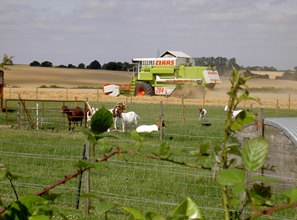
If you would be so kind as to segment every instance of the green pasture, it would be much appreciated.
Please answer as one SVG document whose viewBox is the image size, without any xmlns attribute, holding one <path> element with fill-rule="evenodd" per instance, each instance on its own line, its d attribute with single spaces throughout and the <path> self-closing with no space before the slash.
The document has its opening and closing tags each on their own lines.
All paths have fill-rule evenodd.
<svg viewBox="0 0 297 220">
<path fill-rule="evenodd" d="M 213 171 L 209 169 L 215 164 L 211 153 L 215 145 L 220 145 L 222 139 L 226 114 L 223 110 L 223 106 L 206 106 L 208 113 L 207 121 L 212 126 L 203 126 L 199 120 L 197 106 L 192 106 L 128 103 L 128 110 L 137 112 L 140 116 L 139 124 L 153 124 L 162 112 L 165 122 L 165 126 L 162 138 L 170 147 L 170 158 L 177 163 L 152 159 L 146 155 L 157 155 L 161 141 L 159 133 L 143 134 L 144 142 L 139 142 L 133 139 L 130 132 L 134 130 L 134 127 L 129 128 L 127 132 L 111 132 L 112 137 L 100 140 L 95 149 L 95 158 L 101 158 L 110 150 L 119 148 L 127 153 L 111 157 L 107 162 L 98 163 L 90 172 L 91 180 L 91 217 L 84 216 L 85 197 L 80 197 L 80 208 L 75 210 L 79 178 L 75 178 L 55 188 L 50 192 L 62 194 L 52 203 L 56 210 L 65 214 L 71 219 L 104 219 L 96 214 L 95 205 L 101 201 L 108 201 L 113 203 L 117 206 L 107 214 L 108 219 L 126 219 L 127 215 L 122 211 L 121 206 L 129 206 L 137 208 L 144 212 L 153 211 L 159 212 L 165 215 L 175 208 L 177 204 L 187 197 L 192 198 L 202 210 L 205 219 L 223 219 L 223 211 L 220 190 L 213 179 Z M 74 166 L 82 157 L 83 146 L 87 143 L 85 138 L 78 128 L 69 132 L 67 119 L 60 114 L 61 102 L 51 103 L 38 103 L 45 108 L 38 110 L 39 129 L 32 129 L 27 121 L 28 117 L 20 114 L 17 102 L 9 102 L 10 113 L 0 113 L 0 125 L 6 126 L 0 129 L 0 164 L 4 164 L 17 177 L 13 181 L 19 196 L 37 193 L 67 175 L 74 173 L 78 169 Z M 0 197 L 6 206 L 16 199 L 8 180 L 1 179 Z M 296 117 L 296 111 L 285 109 L 287 110 L 264 109 L 264 117 Z M 211 142 L 210 156 L 197 156 L 194 152 L 198 152 L 200 145 L 206 142 Z M 26 105 L 29 110 L 31 119 L 36 125 L 36 102 L 27 102 Z M 277 214 L 288 219 L 293 219 L 297 212 L 283 211 Z M 95 103 L 91 106 L 112 108 L 114 103 Z M 284 203 L 282 195 L 275 194 L 275 201 Z M 82 193 L 85 189 L 86 181 L 84 173 L 82 180 Z M 68 106 L 78 104 L 69 102 Z M 194 167 L 180 165 L 185 163 Z M 252 109 L 256 113 L 261 109 Z"/>
</svg>

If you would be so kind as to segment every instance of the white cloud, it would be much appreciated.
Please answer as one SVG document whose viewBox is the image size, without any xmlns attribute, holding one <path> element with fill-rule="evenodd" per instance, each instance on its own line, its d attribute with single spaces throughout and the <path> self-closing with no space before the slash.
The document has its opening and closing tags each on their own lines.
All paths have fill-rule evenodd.
<svg viewBox="0 0 297 220">
<path fill-rule="evenodd" d="M 292 68 L 297 65 L 295 58 L 297 49 L 296 37 L 297 33 L 297 0 L 251 0 L 247 1 L 229 0 L 112 0 L 54 0 L 50 1 L 28 0 L 24 2 L 17 0 L 4 0 L 0 9 L 0 40 L 8 43 L 0 46 L 0 53 L 12 51 L 18 62 L 22 63 L 28 60 L 35 60 L 39 57 L 59 57 L 58 62 L 74 63 L 80 60 L 97 59 L 102 62 L 115 61 L 128 61 L 137 56 L 155 56 L 158 49 L 162 51 L 168 49 L 184 51 L 193 56 L 218 56 L 235 57 L 241 65 L 267 65 L 282 68 Z M 275 47 L 279 52 L 266 53 L 268 49 L 272 51 Z"/>
</svg>

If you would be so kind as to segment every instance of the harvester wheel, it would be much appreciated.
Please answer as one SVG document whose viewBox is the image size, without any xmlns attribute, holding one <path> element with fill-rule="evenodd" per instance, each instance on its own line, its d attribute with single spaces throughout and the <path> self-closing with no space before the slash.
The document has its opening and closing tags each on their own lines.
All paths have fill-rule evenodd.
<svg viewBox="0 0 297 220">
<path fill-rule="evenodd" d="M 148 83 L 144 82 L 138 82 L 135 87 L 135 96 L 150 96 L 154 95 L 154 90 L 152 86 Z"/>
</svg>

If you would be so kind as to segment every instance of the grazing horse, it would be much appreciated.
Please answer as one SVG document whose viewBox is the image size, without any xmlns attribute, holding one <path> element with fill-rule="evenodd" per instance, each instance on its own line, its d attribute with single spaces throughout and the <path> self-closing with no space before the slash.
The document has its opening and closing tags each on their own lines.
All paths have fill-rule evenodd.
<svg viewBox="0 0 297 220">
<path fill-rule="evenodd" d="M 69 122 L 69 132 L 71 129 L 71 123 L 73 122 L 74 125 L 78 125 L 79 122 L 81 127 L 82 126 L 82 122 L 84 118 L 84 112 L 80 107 L 72 108 L 67 108 L 69 107 L 65 106 L 66 105 L 62 106 L 61 110 L 63 114 L 66 114 Z"/>
</svg>

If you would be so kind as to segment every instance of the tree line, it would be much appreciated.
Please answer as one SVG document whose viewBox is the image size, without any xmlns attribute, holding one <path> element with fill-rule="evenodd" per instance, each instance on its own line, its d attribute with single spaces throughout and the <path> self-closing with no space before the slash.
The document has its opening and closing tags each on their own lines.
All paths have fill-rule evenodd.
<svg viewBox="0 0 297 220">
<path fill-rule="evenodd" d="M 54 66 L 52 62 L 46 61 L 42 62 L 34 61 L 29 64 L 30 66 L 49 67 L 63 68 L 82 69 L 91 69 L 98 70 L 100 69 L 109 70 L 126 71 L 134 65 L 130 64 L 127 62 L 121 63 L 123 62 L 110 62 L 106 63 L 103 65 L 101 65 L 99 61 L 95 60 L 88 65 L 83 64 L 85 63 L 81 63 L 76 66 L 72 64 Z"/>
<path fill-rule="evenodd" d="M 236 58 L 231 58 L 229 59 L 225 57 L 201 57 L 197 58 L 193 58 L 196 66 L 208 66 L 215 67 L 219 71 L 222 76 L 231 72 L 234 67 L 239 70 L 254 71 L 279 71 L 275 67 L 271 66 L 249 66 L 245 67 L 237 63 Z M 95 60 L 88 65 L 86 65 L 83 63 L 78 64 L 77 66 L 72 64 L 54 66 L 52 62 L 46 61 L 42 62 L 34 61 L 29 64 L 31 66 L 49 67 L 64 68 L 91 69 L 100 70 L 98 69 L 108 70 L 127 71 L 132 68 L 136 64 L 132 64 L 127 62 L 116 62 L 112 61 L 101 65 L 99 61 Z M 297 72 L 297 65 L 294 69 L 294 72 Z"/>
</svg>

